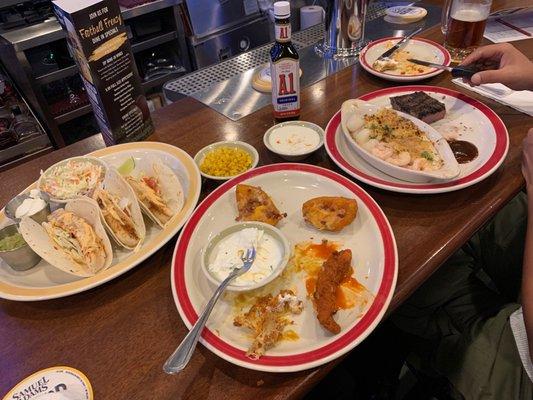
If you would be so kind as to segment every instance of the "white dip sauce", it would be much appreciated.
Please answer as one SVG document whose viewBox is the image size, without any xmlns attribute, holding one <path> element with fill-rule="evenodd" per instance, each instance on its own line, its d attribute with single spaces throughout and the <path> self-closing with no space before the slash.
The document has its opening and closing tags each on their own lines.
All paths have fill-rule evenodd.
<svg viewBox="0 0 533 400">
<path fill-rule="evenodd" d="M 284 154 L 295 155 L 309 152 L 316 148 L 320 142 L 319 134 L 312 129 L 304 126 L 288 125 L 274 129 L 270 134 L 269 139 L 269 143 L 275 151 Z"/>
<path fill-rule="evenodd" d="M 259 282 L 271 275 L 275 269 L 279 266 L 283 256 L 283 247 L 275 238 L 262 230 L 255 228 L 246 228 L 232 234 L 220 241 L 212 251 L 211 261 L 208 266 L 208 270 L 217 280 L 222 281 L 232 272 L 235 267 L 242 266 L 243 263 L 241 258 L 248 248 L 255 247 L 256 251 L 256 255 L 255 260 L 249 271 L 235 279 L 231 284 L 238 286 L 249 286 Z"/>
<path fill-rule="evenodd" d="M 15 212 L 15 218 L 21 218 L 24 216 L 30 216 L 35 214 L 40 211 L 46 206 L 46 202 L 40 198 L 40 190 L 32 189 L 29 195 L 30 197 L 23 200 L 23 202 L 17 208 Z"/>
</svg>

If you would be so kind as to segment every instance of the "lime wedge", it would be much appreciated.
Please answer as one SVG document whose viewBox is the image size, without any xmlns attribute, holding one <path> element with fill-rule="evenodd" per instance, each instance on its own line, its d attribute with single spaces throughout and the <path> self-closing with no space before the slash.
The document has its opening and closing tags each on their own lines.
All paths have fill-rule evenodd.
<svg viewBox="0 0 533 400">
<path fill-rule="evenodd" d="M 135 167 L 135 161 L 133 157 L 130 157 L 117 169 L 120 174 L 124 176 L 131 174 Z"/>
</svg>

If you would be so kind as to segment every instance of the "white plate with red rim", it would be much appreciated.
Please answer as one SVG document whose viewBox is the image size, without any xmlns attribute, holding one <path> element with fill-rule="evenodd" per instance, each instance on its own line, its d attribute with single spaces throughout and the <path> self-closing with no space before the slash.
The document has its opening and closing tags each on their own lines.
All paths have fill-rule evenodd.
<svg viewBox="0 0 533 400">
<path fill-rule="evenodd" d="M 419 85 L 412 85 L 378 90 L 359 97 L 359 99 L 386 107 L 390 107 L 389 97 L 407 94 L 417 91 L 422 91 L 444 103 L 446 107 L 446 116 L 443 120 L 430 124 L 445 137 L 458 132 L 456 139 L 470 142 L 476 146 L 479 154 L 473 161 L 459 165 L 461 171 L 458 177 L 447 182 L 435 183 L 414 183 L 403 181 L 388 175 L 370 165 L 354 152 L 343 133 L 340 125 L 341 117 L 340 110 L 333 116 L 326 127 L 325 148 L 331 158 L 340 168 L 353 177 L 368 184 L 379 188 L 396 192 L 419 194 L 444 193 L 461 189 L 475 184 L 485 179 L 495 172 L 505 159 L 509 146 L 509 138 L 507 130 L 503 122 L 496 113 L 484 104 L 462 93 L 449 89 L 440 87 Z"/>
<path fill-rule="evenodd" d="M 292 372 L 312 368 L 335 359 L 356 346 L 375 328 L 385 313 L 393 294 L 396 282 L 398 259 L 394 235 L 386 217 L 375 201 L 355 183 L 332 171 L 311 165 L 292 163 L 283 163 L 260 167 L 245 173 L 227 182 L 215 190 L 200 204 L 184 227 L 175 247 L 171 273 L 172 293 L 181 318 L 189 329 L 197 320 L 198 316 L 215 290 L 215 286 L 205 279 L 199 266 L 202 249 L 214 235 L 234 223 L 237 212 L 235 201 L 235 187 L 239 182 L 259 186 L 269 194 L 281 212 L 286 212 L 287 216 L 277 226 L 289 240 L 292 250 L 295 244 L 311 240 L 316 243 L 324 239 L 333 240 L 352 250 L 353 257 L 354 277 L 367 287 L 375 297 L 362 316 L 348 310 L 340 310 L 335 317 L 342 329 L 338 336 L 327 333 L 318 322 L 311 302 L 306 297 L 304 280 L 295 275 L 290 288 L 296 290 L 296 295 L 304 301 L 304 310 L 301 315 L 291 316 L 295 323 L 290 328 L 297 332 L 299 339 L 295 341 L 283 341 L 267 351 L 265 355 L 256 360 L 249 359 L 245 354 L 252 341 L 245 329 L 233 326 L 232 322 L 235 315 L 231 298 L 222 296 L 210 318 L 200 340 L 207 348 L 222 358 L 235 364 L 250 369 L 273 372 Z M 307 200 L 319 196 L 340 196 L 356 198 L 359 210 L 355 221 L 337 233 L 316 230 L 304 221 L 301 214 L 302 204 Z"/>
<path fill-rule="evenodd" d="M 420 73 L 408 75 L 403 75 L 398 71 L 392 70 L 381 72 L 372 67 L 377 58 L 399 41 L 402 38 L 394 37 L 386 37 L 369 43 L 361 52 L 359 58 L 360 63 L 363 69 L 376 76 L 388 80 L 398 82 L 414 82 L 433 77 L 445 71 L 441 69 L 421 67 L 428 71 Z M 448 51 L 444 47 L 439 44 L 427 39 L 417 37 L 409 40 L 406 44 L 402 45 L 398 51 L 410 52 L 408 58 L 412 58 L 443 65 L 449 65 L 451 61 L 451 57 Z"/>
</svg>

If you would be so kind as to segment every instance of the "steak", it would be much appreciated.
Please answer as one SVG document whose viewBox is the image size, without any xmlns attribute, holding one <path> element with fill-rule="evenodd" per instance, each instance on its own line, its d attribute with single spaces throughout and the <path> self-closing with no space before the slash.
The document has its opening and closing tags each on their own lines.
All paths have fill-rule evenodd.
<svg viewBox="0 0 533 400">
<path fill-rule="evenodd" d="M 411 94 L 393 97 L 389 98 L 393 109 L 413 116 L 429 124 L 437 121 L 445 117 L 446 111 L 445 105 L 424 92 L 419 91 Z"/>
</svg>

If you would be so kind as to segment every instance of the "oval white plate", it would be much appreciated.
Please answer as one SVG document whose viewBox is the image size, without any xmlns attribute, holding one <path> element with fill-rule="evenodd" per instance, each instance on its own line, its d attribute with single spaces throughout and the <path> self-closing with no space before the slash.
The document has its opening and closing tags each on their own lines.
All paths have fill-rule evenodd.
<svg viewBox="0 0 533 400">
<path fill-rule="evenodd" d="M 345 120 L 343 122 L 343 110 L 349 110 L 353 105 L 363 107 L 360 113 L 360 122 L 363 126 L 363 117 L 365 113 L 374 114 L 379 111 L 380 107 L 377 107 L 371 103 L 361 102 L 358 100 L 346 100 L 341 107 L 341 123 L 346 140 L 355 152 L 368 163 L 391 176 L 410 182 L 437 182 L 448 181 L 458 176 L 459 172 L 459 166 L 451 149 L 447 141 L 443 138 L 441 134 L 428 124 L 408 114 L 396 110 L 398 115 L 410 121 L 423 132 L 424 132 L 442 158 L 443 162 L 443 166 L 438 171 L 420 171 L 394 165 L 376 156 L 359 145 L 352 137 L 345 125 L 350 116 L 344 116 Z"/>
<path fill-rule="evenodd" d="M 411 93 L 415 91 L 423 91 L 445 104 L 447 113 L 445 118 L 431 125 L 444 136 L 445 132 L 453 127 L 461 127 L 461 136 L 457 139 L 472 142 L 478 149 L 479 154 L 476 159 L 469 163 L 459 165 L 461 171 L 458 177 L 450 181 L 441 183 L 411 183 L 400 180 L 384 173 L 364 161 L 348 144 L 340 125 L 340 111 L 335 114 L 329 122 L 326 128 L 325 147 L 329 155 L 335 163 L 348 174 L 363 182 L 382 189 L 398 192 L 418 194 L 440 193 L 454 191 L 470 186 L 487 178 L 499 167 L 506 157 L 509 145 L 509 139 L 507 130 L 504 124 L 497 114 L 484 104 L 464 94 L 450 89 L 432 86 L 410 85 L 411 86 L 396 87 L 378 90 L 361 96 L 360 99 L 383 107 L 390 106 L 389 97 Z"/>
<path fill-rule="evenodd" d="M 259 186 L 270 195 L 278 208 L 288 214 L 277 226 L 284 234 L 292 245 L 309 240 L 316 242 L 326 239 L 340 242 L 343 248 L 350 248 L 353 253 L 352 263 L 356 278 L 374 294 L 374 301 L 362 316 L 351 310 L 340 310 L 335 317 L 343 329 L 339 335 L 328 334 L 318 323 L 312 304 L 306 297 L 305 282 L 296 275 L 292 281 L 291 288 L 295 288 L 298 296 L 304 301 L 304 312 L 294 318 L 295 324 L 290 327 L 301 337 L 296 341 L 283 341 L 268 351 L 266 355 L 257 360 L 246 358 L 245 353 L 251 342 L 245 331 L 232 325 L 234 315 L 231 301 L 221 298 L 210 318 L 200 340 L 209 349 L 222 358 L 237 365 L 252 369 L 273 372 L 284 372 L 297 371 L 314 367 L 335 359 L 359 344 L 377 325 L 385 313 L 395 288 L 397 272 L 397 251 L 393 233 L 385 216 L 375 201 L 360 187 L 348 179 L 332 171 L 310 165 L 287 163 L 259 167 L 225 183 L 210 194 L 198 207 L 182 230 L 174 251 L 171 275 L 173 296 L 181 317 L 189 329 L 194 323 L 216 288 L 205 278 L 200 266 L 202 249 L 210 239 L 225 228 L 233 224 L 237 213 L 235 202 L 235 185 L 242 183 Z M 342 196 L 357 199 L 359 211 L 354 222 L 339 232 L 321 232 L 306 224 L 301 213 L 302 203 L 317 196 Z"/>
<path fill-rule="evenodd" d="M 200 194 L 201 180 L 199 170 L 191 157 L 181 149 L 167 144 L 154 142 L 137 142 L 114 146 L 95 151 L 89 155 L 101 158 L 112 166 L 118 167 L 129 157 L 140 158 L 146 156 L 157 156 L 175 172 L 183 187 L 185 195 L 185 205 L 179 214 L 174 217 L 163 230 L 157 227 L 146 218 L 147 235 L 144 244 L 138 252 L 133 253 L 115 245 L 113 250 L 114 254 L 113 262 L 111 267 L 94 276 L 86 278 L 80 278 L 57 269 L 42 261 L 35 267 L 27 271 L 19 272 L 13 270 L 0 259 L 0 297 L 13 300 L 28 301 L 44 300 L 68 296 L 93 288 L 119 276 L 137 265 L 152 255 L 172 238 L 184 224 L 196 206 Z M 0 214 L 0 227 L 11 223 L 2 210 Z M 36 183 L 29 187 L 35 187 Z"/>
<path fill-rule="evenodd" d="M 428 72 L 414 75 L 402 75 L 397 72 L 393 71 L 380 72 L 372 68 L 373 64 L 381 54 L 382 54 L 390 47 L 386 47 L 390 41 L 393 44 L 397 43 L 401 38 L 391 37 L 387 37 L 369 43 L 361 52 L 359 59 L 361 65 L 365 70 L 374 75 L 383 79 L 398 82 L 413 82 L 433 77 L 445 71 L 433 68 Z M 438 64 L 449 65 L 451 61 L 450 53 L 441 45 L 429 40 L 417 37 L 409 40 L 400 50 L 409 51 L 413 58 Z"/>
</svg>

